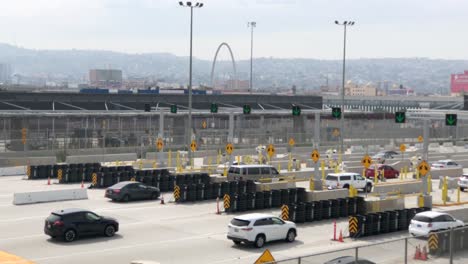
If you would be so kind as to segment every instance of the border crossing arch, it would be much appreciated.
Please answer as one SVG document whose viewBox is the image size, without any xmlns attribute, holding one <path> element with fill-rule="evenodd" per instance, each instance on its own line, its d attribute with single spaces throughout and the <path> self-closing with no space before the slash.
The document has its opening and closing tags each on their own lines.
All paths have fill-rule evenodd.
<svg viewBox="0 0 468 264">
<path fill-rule="evenodd" d="M 227 46 L 226 47 L 230 53 L 233 70 L 234 76 L 233 74 L 234 84 L 234 89 L 236 90 L 238 89 L 238 85 L 237 74 L 236 64 L 233 53 L 228 43 L 224 42 L 220 44 L 217 49 L 212 63 L 211 74 L 211 85 L 213 89 L 214 87 L 214 73 L 217 57 L 220 50 L 223 46 Z"/>
</svg>

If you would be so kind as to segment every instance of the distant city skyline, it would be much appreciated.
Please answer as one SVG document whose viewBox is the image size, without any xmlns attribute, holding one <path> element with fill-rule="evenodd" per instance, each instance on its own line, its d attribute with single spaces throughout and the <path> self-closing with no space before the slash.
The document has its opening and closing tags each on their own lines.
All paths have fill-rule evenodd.
<svg viewBox="0 0 468 264">
<path fill-rule="evenodd" d="M 342 28 L 334 25 L 334 21 L 353 20 L 357 24 L 348 31 L 348 58 L 386 58 L 419 57 L 451 59 L 468 59 L 465 13 L 468 8 L 468 1 L 458 0 L 397 0 L 387 1 L 365 0 L 356 1 L 346 0 L 205 0 L 203 8 L 194 11 L 194 54 L 196 58 L 212 60 L 217 47 L 222 42 L 229 43 L 237 60 L 249 59 L 250 53 L 250 32 L 247 26 L 247 21 L 257 21 L 254 37 L 254 57 L 340 59 L 342 55 Z M 189 23 L 189 10 L 179 7 L 178 1 L 167 0 L 17 0 L 2 3 L 0 41 L 27 48 L 38 49 L 56 49 L 107 50 L 128 53 L 142 53 L 165 52 L 188 57 Z M 222 51 L 219 60 L 229 59 L 227 51 Z"/>
</svg>

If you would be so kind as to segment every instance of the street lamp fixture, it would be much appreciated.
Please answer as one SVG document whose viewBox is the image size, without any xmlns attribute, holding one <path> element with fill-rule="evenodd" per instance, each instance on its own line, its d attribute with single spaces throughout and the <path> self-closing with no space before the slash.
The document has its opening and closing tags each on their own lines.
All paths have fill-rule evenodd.
<svg viewBox="0 0 468 264">
<path fill-rule="evenodd" d="M 192 51 L 193 29 L 193 9 L 195 8 L 199 8 L 203 7 L 204 4 L 200 2 L 195 2 L 187 1 L 185 2 L 181 1 L 180 0 L 179 5 L 183 7 L 189 7 L 190 9 L 190 48 L 189 71 L 189 76 L 188 99 L 188 106 L 189 110 L 188 119 L 188 135 L 186 139 L 187 140 L 186 145 L 187 146 L 190 146 L 192 139 Z M 189 147 L 188 148 L 188 157 L 190 161 L 192 157 L 192 155 L 191 148 Z"/>
<path fill-rule="evenodd" d="M 344 135 L 344 112 L 345 108 L 344 108 L 345 86 L 345 77 L 346 47 L 346 38 L 347 28 L 348 26 L 352 26 L 356 23 L 353 21 L 343 21 L 341 24 L 339 21 L 335 20 L 335 24 L 341 26 L 343 26 L 344 30 L 344 36 L 343 57 L 343 62 L 342 77 L 342 81 L 341 102 L 341 108 L 342 112 L 340 122 L 340 140 L 341 150 L 342 154 L 345 150 L 344 149 L 344 139 L 343 141 Z"/>
</svg>

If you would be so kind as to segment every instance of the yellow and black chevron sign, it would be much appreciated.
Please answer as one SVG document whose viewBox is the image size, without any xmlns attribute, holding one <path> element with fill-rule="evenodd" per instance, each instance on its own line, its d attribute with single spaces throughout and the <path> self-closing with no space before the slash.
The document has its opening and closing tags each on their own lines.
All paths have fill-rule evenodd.
<svg viewBox="0 0 468 264">
<path fill-rule="evenodd" d="M 227 194 L 225 194 L 223 198 L 224 200 L 224 208 L 226 209 L 230 208 L 230 196 Z"/>
<path fill-rule="evenodd" d="M 438 248 L 438 243 L 439 243 L 438 239 L 438 235 L 436 234 L 430 234 L 428 240 L 428 244 L 429 250 L 437 250 Z"/>
<path fill-rule="evenodd" d="M 289 207 L 287 205 L 283 205 L 281 208 L 281 216 L 282 220 L 287 220 L 285 221 L 289 220 Z"/>
<path fill-rule="evenodd" d="M 63 173 L 62 169 L 58 169 L 57 177 L 60 182 L 62 179 Z"/>
<path fill-rule="evenodd" d="M 95 186 L 97 185 L 97 175 L 98 174 L 94 173 L 92 175 L 92 185 Z"/>
<path fill-rule="evenodd" d="M 356 217 L 351 216 L 349 219 L 349 232 L 352 233 L 357 233 L 358 231 L 358 222 Z"/>
<path fill-rule="evenodd" d="M 31 167 L 29 166 L 27 166 L 27 170 L 26 173 L 29 179 L 30 177 L 31 179 Z"/>
<path fill-rule="evenodd" d="M 176 186 L 175 184 L 174 189 L 173 195 L 175 200 L 178 201 L 180 198 L 180 188 L 177 184 Z"/>
</svg>

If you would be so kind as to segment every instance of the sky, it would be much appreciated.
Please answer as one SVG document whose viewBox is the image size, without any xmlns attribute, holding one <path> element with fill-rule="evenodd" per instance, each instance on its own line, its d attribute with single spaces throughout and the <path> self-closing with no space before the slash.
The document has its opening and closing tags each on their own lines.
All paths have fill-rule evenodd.
<svg viewBox="0 0 468 264">
<path fill-rule="evenodd" d="M 254 31 L 254 57 L 335 59 L 341 59 L 343 52 L 343 28 L 334 24 L 335 20 L 355 20 L 355 25 L 347 29 L 347 58 L 358 58 L 421 57 L 451 59 L 468 59 L 468 37 L 466 23 L 468 0 L 202 0 L 204 7 L 194 10 L 193 55 L 198 58 L 212 60 L 219 44 L 226 41 L 232 49 L 236 60 L 250 58 L 250 30 L 247 26 L 247 21 L 254 21 L 258 24 Z M 179 6 L 178 1 L 170 0 L 19 0 L 5 1 L 1 4 L 0 25 L 0 42 L 35 49 L 76 49 L 109 50 L 130 53 L 166 52 L 181 56 L 189 56 L 190 9 Z M 228 59 L 228 53 L 224 49 L 220 54 L 221 59 Z"/>
</svg>

